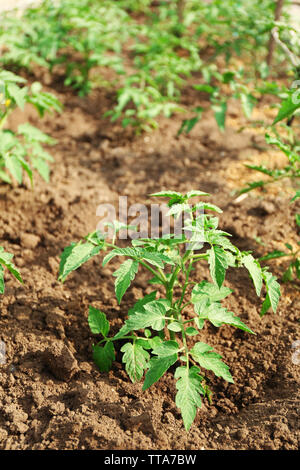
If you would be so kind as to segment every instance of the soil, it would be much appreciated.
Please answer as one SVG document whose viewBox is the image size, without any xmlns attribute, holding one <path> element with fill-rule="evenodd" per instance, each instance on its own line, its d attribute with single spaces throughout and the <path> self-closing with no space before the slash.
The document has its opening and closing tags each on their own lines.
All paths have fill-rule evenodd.
<svg viewBox="0 0 300 470">
<path fill-rule="evenodd" d="M 100 373 L 92 360 L 92 344 L 96 337 L 90 333 L 87 322 L 88 306 L 93 305 L 107 313 L 114 333 L 121 326 L 129 307 L 150 289 L 144 273 L 135 281 L 119 307 L 115 299 L 112 273 L 118 264 L 114 262 L 102 269 L 101 256 L 88 262 L 69 277 L 63 285 L 57 281 L 59 257 L 65 246 L 95 230 L 100 218 L 96 216 L 97 205 L 107 202 L 117 204 L 119 195 L 127 195 L 130 203 L 151 203 L 148 194 L 165 189 L 182 190 L 200 189 L 212 193 L 209 200 L 222 208 L 220 227 L 233 234 L 233 242 L 259 256 L 283 247 L 284 241 L 295 245 L 297 238 L 294 216 L 300 204 L 289 204 L 293 191 L 289 182 L 252 194 L 239 201 L 233 191 L 257 176 L 244 167 L 245 162 L 261 160 L 282 164 L 280 155 L 266 147 L 262 133 L 255 129 L 238 130 L 246 123 L 237 103 L 230 103 L 226 133 L 220 133 L 209 111 L 188 136 L 175 137 L 183 118 L 161 119 L 159 130 L 138 136 L 132 131 L 100 118 L 112 105 L 113 94 L 108 90 L 96 90 L 87 98 L 80 98 L 54 82 L 48 89 L 54 91 L 64 104 L 64 113 L 40 120 L 31 108 L 13 116 L 9 125 L 15 127 L 26 119 L 57 139 L 57 145 L 51 150 L 56 162 L 52 166 L 51 183 L 47 185 L 37 177 L 34 189 L 0 184 L 0 244 L 15 254 L 15 261 L 25 281 L 24 286 L 7 276 L 5 295 L 1 297 L 0 338 L 6 345 L 7 361 L 0 368 L 0 449 L 298 449 L 300 436 L 299 427 L 299 366 L 292 361 L 293 343 L 300 339 L 299 328 L 300 307 L 299 286 L 288 284 L 282 286 L 282 298 L 276 315 L 269 313 L 260 319 L 261 300 L 257 299 L 247 273 L 243 270 L 229 271 L 225 284 L 235 291 L 226 301 L 226 305 L 256 332 L 255 336 L 227 326 L 218 329 L 208 325 L 202 330 L 200 339 L 212 345 L 230 367 L 235 383 L 229 384 L 207 372 L 213 394 L 211 405 L 205 400 L 189 433 L 185 433 L 179 411 L 174 404 L 175 386 L 171 371 L 147 392 L 142 392 L 142 384 L 132 384 L 124 371 L 119 354 L 110 373 Z M 208 277 L 206 266 L 199 266 L 193 275 L 195 281 Z M 198 106 L 205 104 L 195 94 L 184 96 L 184 100 Z M 269 109 L 262 102 L 257 113 L 271 120 Z M 271 270 L 279 276 L 285 264 L 273 261 Z"/>
</svg>

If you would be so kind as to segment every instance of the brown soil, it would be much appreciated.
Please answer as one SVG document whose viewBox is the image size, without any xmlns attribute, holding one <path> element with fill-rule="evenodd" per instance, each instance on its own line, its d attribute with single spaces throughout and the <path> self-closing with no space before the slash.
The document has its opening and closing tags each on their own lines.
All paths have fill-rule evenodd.
<svg viewBox="0 0 300 470">
<path fill-rule="evenodd" d="M 292 362 L 292 343 L 299 339 L 300 291 L 291 285 L 284 285 L 278 313 L 259 318 L 261 301 L 257 299 L 247 273 L 242 270 L 228 273 L 226 284 L 235 291 L 225 304 L 258 334 L 253 336 L 226 326 L 219 329 L 206 325 L 201 338 L 222 354 L 234 377 L 235 384 L 229 384 L 208 374 L 213 392 L 212 406 L 205 401 L 189 433 L 185 433 L 179 412 L 174 403 L 175 387 L 171 372 L 144 393 L 141 384 L 131 384 L 118 357 L 110 373 L 100 373 L 92 362 L 91 346 L 94 339 L 87 325 L 87 311 L 90 304 L 107 312 L 114 332 L 120 327 L 130 306 L 148 290 L 146 274 L 141 276 L 127 292 L 120 307 L 115 301 L 112 273 L 117 264 L 101 269 L 101 258 L 92 260 L 71 275 L 63 286 L 57 280 L 59 256 L 66 245 L 95 230 L 97 224 L 96 207 L 103 202 L 117 203 L 119 195 L 128 195 L 130 203 L 150 203 L 148 193 L 164 189 L 180 190 L 201 189 L 212 193 L 211 201 L 223 207 L 221 226 L 233 234 L 235 243 L 241 248 L 251 250 L 258 256 L 276 248 L 280 250 L 283 242 L 296 243 L 295 214 L 300 205 L 289 205 L 291 192 L 288 184 L 249 195 L 238 204 L 231 192 L 254 174 L 241 172 L 243 162 L 258 158 L 263 152 L 266 158 L 272 156 L 259 133 L 248 130 L 236 132 L 245 123 L 237 104 L 231 103 L 227 131 L 221 135 L 209 113 L 188 136 L 175 137 L 183 117 L 161 121 L 159 131 L 139 136 L 99 118 L 111 105 L 111 95 L 103 91 L 95 91 L 89 98 L 81 99 L 70 93 L 59 93 L 57 85 L 56 92 L 66 107 L 60 116 L 47 117 L 41 123 L 31 109 L 25 111 L 26 117 L 57 139 L 58 143 L 52 152 L 55 157 L 50 185 L 46 185 L 36 177 L 36 188 L 0 186 L 0 244 L 15 254 L 15 260 L 25 281 L 23 287 L 8 276 L 5 296 L 1 297 L 0 338 L 7 347 L 7 364 L 0 366 L 0 449 L 297 449 L 299 442 L 299 367 Z M 195 281 L 209 275 L 206 268 L 200 266 L 194 274 Z M 284 266 L 274 261 L 271 269 L 278 275 Z M 11 125 L 16 126 L 25 116 L 14 116 Z M 198 96 L 188 96 L 184 99 L 195 104 Z M 257 244 L 257 238 L 266 245 Z"/>
</svg>

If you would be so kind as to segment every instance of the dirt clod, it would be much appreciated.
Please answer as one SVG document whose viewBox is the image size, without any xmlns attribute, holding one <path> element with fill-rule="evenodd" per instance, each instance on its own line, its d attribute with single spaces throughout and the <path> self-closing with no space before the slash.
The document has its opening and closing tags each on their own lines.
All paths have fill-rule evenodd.
<svg viewBox="0 0 300 470">
<path fill-rule="evenodd" d="M 77 361 L 71 351 L 61 342 L 56 341 L 51 344 L 51 346 L 47 347 L 43 353 L 43 359 L 45 364 L 54 377 L 60 380 L 65 381 L 69 381 L 78 370 L 78 365 Z"/>
</svg>

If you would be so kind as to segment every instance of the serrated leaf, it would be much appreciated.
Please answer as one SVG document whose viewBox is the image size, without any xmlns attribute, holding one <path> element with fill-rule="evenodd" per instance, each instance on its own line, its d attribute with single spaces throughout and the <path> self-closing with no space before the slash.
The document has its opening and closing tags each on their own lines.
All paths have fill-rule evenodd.
<svg viewBox="0 0 300 470">
<path fill-rule="evenodd" d="M 156 252 L 151 252 L 143 249 L 140 255 L 141 259 L 148 261 L 151 264 L 162 269 L 163 269 L 165 263 L 169 264 L 174 265 L 174 262 L 167 256 L 162 253 Z"/>
<path fill-rule="evenodd" d="M 155 330 L 159 331 L 165 326 L 166 309 L 162 303 L 158 301 L 152 301 L 145 305 L 142 311 L 136 311 L 130 315 L 127 321 L 126 319 L 125 325 L 128 330 L 129 331 L 142 329 L 150 327 Z"/>
<path fill-rule="evenodd" d="M 216 376 L 221 377 L 225 380 L 229 382 L 234 383 L 233 379 L 229 371 L 229 367 L 221 361 L 222 356 L 214 352 L 212 352 L 213 348 L 206 344 L 201 342 L 197 342 L 190 352 L 192 356 L 199 364 L 202 367 L 209 370 L 212 370 Z"/>
<path fill-rule="evenodd" d="M 5 154 L 4 157 L 5 167 L 9 170 L 11 174 L 17 181 L 20 185 L 22 182 L 22 166 L 17 155 L 13 154 Z"/>
<path fill-rule="evenodd" d="M 3 247 L 0 247 L 0 265 L 2 265 L 6 267 L 11 273 L 19 282 L 23 283 L 22 277 L 21 277 L 20 273 L 13 263 L 12 261 L 13 257 L 13 254 L 6 252 L 5 252 Z"/>
<path fill-rule="evenodd" d="M 147 389 L 161 378 L 164 373 L 176 362 L 178 357 L 177 352 L 176 354 L 172 354 L 168 356 L 160 356 L 151 358 L 149 365 L 149 369 L 146 374 L 144 383 L 143 390 Z"/>
<path fill-rule="evenodd" d="M 189 204 L 185 204 L 180 203 L 176 204 L 173 204 L 169 210 L 166 215 L 168 217 L 172 215 L 173 216 L 176 218 L 177 218 L 185 211 L 190 211 L 190 207 Z"/>
<path fill-rule="evenodd" d="M 204 396 L 205 392 L 201 384 L 203 378 L 199 374 L 199 367 L 193 366 L 188 369 L 185 367 L 178 367 L 175 372 L 174 376 L 177 380 L 176 387 L 178 391 L 176 395 L 176 406 L 180 409 L 186 431 L 189 430 L 195 418 L 197 410 L 202 405 L 201 394 Z"/>
<path fill-rule="evenodd" d="M 186 195 L 187 200 L 188 200 L 194 197 L 199 197 L 208 196 L 211 194 L 198 190 L 193 190 L 189 191 Z"/>
<path fill-rule="evenodd" d="M 260 266 L 257 260 L 253 259 L 255 258 L 250 254 L 249 254 L 242 257 L 242 263 L 246 268 L 250 274 L 254 284 L 257 296 L 260 296 L 262 286 L 263 282 L 262 271 Z"/>
<path fill-rule="evenodd" d="M 296 102 L 295 104 L 293 101 L 293 95 L 291 95 L 285 100 L 281 103 L 281 106 L 275 119 L 273 122 L 273 125 L 284 119 L 290 117 L 299 107 L 300 109 L 300 103 Z"/>
<path fill-rule="evenodd" d="M 121 349 L 121 352 L 123 352 L 122 362 L 125 363 L 125 368 L 129 376 L 133 383 L 138 382 L 143 376 L 145 370 L 147 369 L 150 356 L 148 352 L 144 350 L 142 346 L 134 342 L 133 344 L 129 343 L 124 344 Z"/>
<path fill-rule="evenodd" d="M 166 341 L 156 345 L 153 349 L 153 354 L 160 356 L 169 356 L 177 353 L 180 349 L 178 343 L 175 341 Z"/>
<path fill-rule="evenodd" d="M 210 283 L 207 281 L 203 281 L 193 287 L 191 299 L 192 303 L 196 303 L 200 301 L 204 296 L 208 298 L 209 304 L 223 299 L 233 292 L 232 290 L 227 287 L 223 286 L 219 287 L 214 284 Z"/>
<path fill-rule="evenodd" d="M 73 243 L 69 246 L 65 248 L 61 256 L 59 271 L 59 280 L 64 282 L 68 275 L 73 271 L 79 268 L 81 265 L 100 252 L 102 248 L 101 246 L 96 246 L 89 242 L 77 244 Z"/>
<path fill-rule="evenodd" d="M 112 363 L 115 357 L 114 347 L 112 342 L 108 341 L 105 345 L 104 347 L 98 346 L 99 345 L 93 346 L 93 359 L 96 364 L 102 373 L 103 372 L 107 372 L 111 369 Z"/>
<path fill-rule="evenodd" d="M 226 270 L 228 267 L 228 259 L 226 253 L 222 248 L 217 246 L 213 246 L 209 251 L 209 258 L 208 262 L 209 262 L 211 276 L 216 285 L 220 288 L 224 282 Z"/>
<path fill-rule="evenodd" d="M 32 142 L 38 142 L 45 143 L 50 145 L 55 143 L 55 140 L 35 127 L 28 123 L 23 123 L 25 124 L 20 124 L 18 127 L 18 133 L 24 135 L 28 141 Z"/>
<path fill-rule="evenodd" d="M 135 304 L 128 312 L 128 316 L 145 312 L 144 305 L 154 300 L 156 296 L 156 291 L 155 291 L 138 300 Z M 119 331 L 114 337 L 114 339 L 118 339 L 121 338 L 127 334 L 131 331 L 131 325 L 128 326 L 128 321 Z"/>
<path fill-rule="evenodd" d="M 101 333 L 106 338 L 108 334 L 110 329 L 109 321 L 107 319 L 105 314 L 99 310 L 91 306 L 89 308 L 88 322 L 91 332 L 95 334 L 99 334 Z"/>
<path fill-rule="evenodd" d="M 277 283 L 277 278 L 270 273 L 265 271 L 264 273 L 263 271 L 263 277 L 265 282 L 267 293 L 266 299 L 265 300 L 262 306 L 262 309 L 260 315 L 263 316 L 267 311 L 270 307 L 271 307 L 274 313 L 276 312 L 280 296 L 281 295 L 280 290 L 280 286 L 278 282 Z"/>
<path fill-rule="evenodd" d="M 129 315 L 134 314 L 132 313 L 144 311 L 144 306 L 148 303 L 154 301 L 156 297 L 156 291 L 154 291 L 149 294 L 145 295 L 142 299 L 140 299 L 135 303 L 133 307 L 129 309 L 128 314 Z"/>
<path fill-rule="evenodd" d="M 113 276 L 116 277 L 115 286 L 115 292 L 119 305 L 123 296 L 130 285 L 132 280 L 134 279 L 136 274 L 138 270 L 139 265 L 138 261 L 133 260 L 128 258 L 113 274 Z"/>
<path fill-rule="evenodd" d="M 42 158 L 36 157 L 32 157 L 32 163 L 33 167 L 37 170 L 41 177 L 48 183 L 50 180 L 50 170 L 48 165 L 46 161 Z"/>
<path fill-rule="evenodd" d="M 139 252 L 134 248 L 126 247 L 128 248 L 118 248 L 114 249 L 104 257 L 102 265 L 104 266 L 112 259 L 116 256 L 128 256 L 134 258 L 135 258 L 138 256 Z"/>
<path fill-rule="evenodd" d="M 236 327 L 246 332 L 254 334 L 254 332 L 241 321 L 238 317 L 234 315 L 234 313 L 221 306 L 220 303 L 213 303 L 208 306 L 201 302 L 194 305 L 195 312 L 198 314 L 200 319 L 206 319 L 210 321 L 214 326 L 219 327 L 223 324 L 228 324 Z"/>
</svg>

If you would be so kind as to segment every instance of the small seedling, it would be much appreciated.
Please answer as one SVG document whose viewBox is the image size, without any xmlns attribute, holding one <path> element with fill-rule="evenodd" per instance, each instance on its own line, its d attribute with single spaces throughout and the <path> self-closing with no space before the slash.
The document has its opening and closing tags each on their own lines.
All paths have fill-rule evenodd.
<svg viewBox="0 0 300 470">
<path fill-rule="evenodd" d="M 161 286 L 160 295 L 153 287 L 153 292 L 138 300 L 128 312 L 128 318 L 118 333 L 109 337 L 110 325 L 104 313 L 90 306 L 88 321 L 93 334 L 101 335 L 102 339 L 93 347 L 93 358 L 101 371 L 109 371 L 115 358 L 115 343 L 121 343 L 122 361 L 132 382 L 140 381 L 145 374 L 143 390 L 147 389 L 156 382 L 172 367 L 177 388 L 176 403 L 181 412 L 185 428 L 189 431 L 203 398 L 211 395 L 204 374 L 205 369 L 231 383 L 233 379 L 228 366 L 221 360 L 221 356 L 209 345 L 200 340 L 196 342 L 196 337 L 203 336 L 202 331 L 206 321 L 218 328 L 225 324 L 230 325 L 252 334 L 255 333 L 233 313 L 225 308 L 220 302 L 233 292 L 224 285 L 225 275 L 228 268 L 245 267 L 249 272 L 255 287 L 256 294 L 260 296 L 264 282 L 267 294 L 262 306 L 261 315 L 265 314 L 271 307 L 275 313 L 281 291 L 275 277 L 265 268 L 261 268 L 250 252 L 242 252 L 230 242 L 228 233 L 218 229 L 218 218 L 205 212 L 210 211 L 218 213 L 223 211 L 211 203 L 201 202 L 190 205 L 189 200 L 209 194 L 196 190 L 183 195 L 174 191 L 165 191 L 153 194 L 153 196 L 168 198 L 169 216 L 179 217 L 184 212 L 189 215 L 184 228 L 190 235 L 175 236 L 171 235 L 155 239 L 134 239 L 131 247 L 121 248 L 107 241 L 106 237 L 97 232 L 91 234 L 78 243 L 65 248 L 61 258 L 59 280 L 64 281 L 69 274 L 89 259 L 102 251 L 106 253 L 103 262 L 104 266 L 117 256 L 127 258 L 114 273 L 115 281 L 115 292 L 119 305 L 127 290 L 141 268 L 149 271 L 152 277 L 149 281 L 152 286 Z M 190 279 L 196 263 L 208 263 L 211 281 Z M 120 227 L 119 223 L 111 226 Z"/>
<path fill-rule="evenodd" d="M 53 161 L 53 157 L 42 147 L 42 144 L 54 145 L 55 140 L 27 122 L 19 125 L 17 132 L 4 128 L 7 119 L 14 109 L 18 108 L 23 110 L 26 103 L 31 103 L 37 110 L 41 117 L 47 112 L 54 110 L 58 112 L 61 111 L 61 105 L 55 96 L 50 93 L 42 92 L 40 83 L 36 82 L 31 85 L 31 87 L 25 86 L 26 80 L 23 78 L 7 70 L 0 70 L 0 74 L 1 92 L 3 96 L 2 103 L 0 106 L 0 179 L 8 183 L 12 183 L 11 176 L 20 184 L 23 182 L 23 170 L 27 173 L 32 184 L 33 178 L 33 168 L 36 169 L 45 181 L 49 182 L 49 171 L 48 162 Z"/>
<path fill-rule="evenodd" d="M 6 252 L 2 246 L 0 246 L 0 294 L 3 294 L 5 290 L 4 275 L 4 268 L 7 268 L 11 273 L 19 282 L 23 283 L 23 281 L 19 272 L 12 262 L 13 256 L 13 254 Z"/>
<path fill-rule="evenodd" d="M 268 134 L 265 135 L 266 141 L 268 144 L 275 145 L 280 151 L 284 153 L 287 159 L 287 164 L 282 168 L 276 168 L 272 169 L 267 167 L 263 165 L 245 165 L 250 169 L 254 170 L 263 174 L 267 176 L 267 178 L 263 180 L 259 180 L 254 182 L 248 183 L 246 187 L 241 190 L 240 193 L 245 193 L 257 188 L 262 188 L 269 184 L 271 184 L 283 179 L 288 178 L 296 181 L 300 176 L 300 157 L 299 153 L 294 150 L 292 145 L 284 142 L 275 130 L 276 136 L 272 136 Z"/>
</svg>

